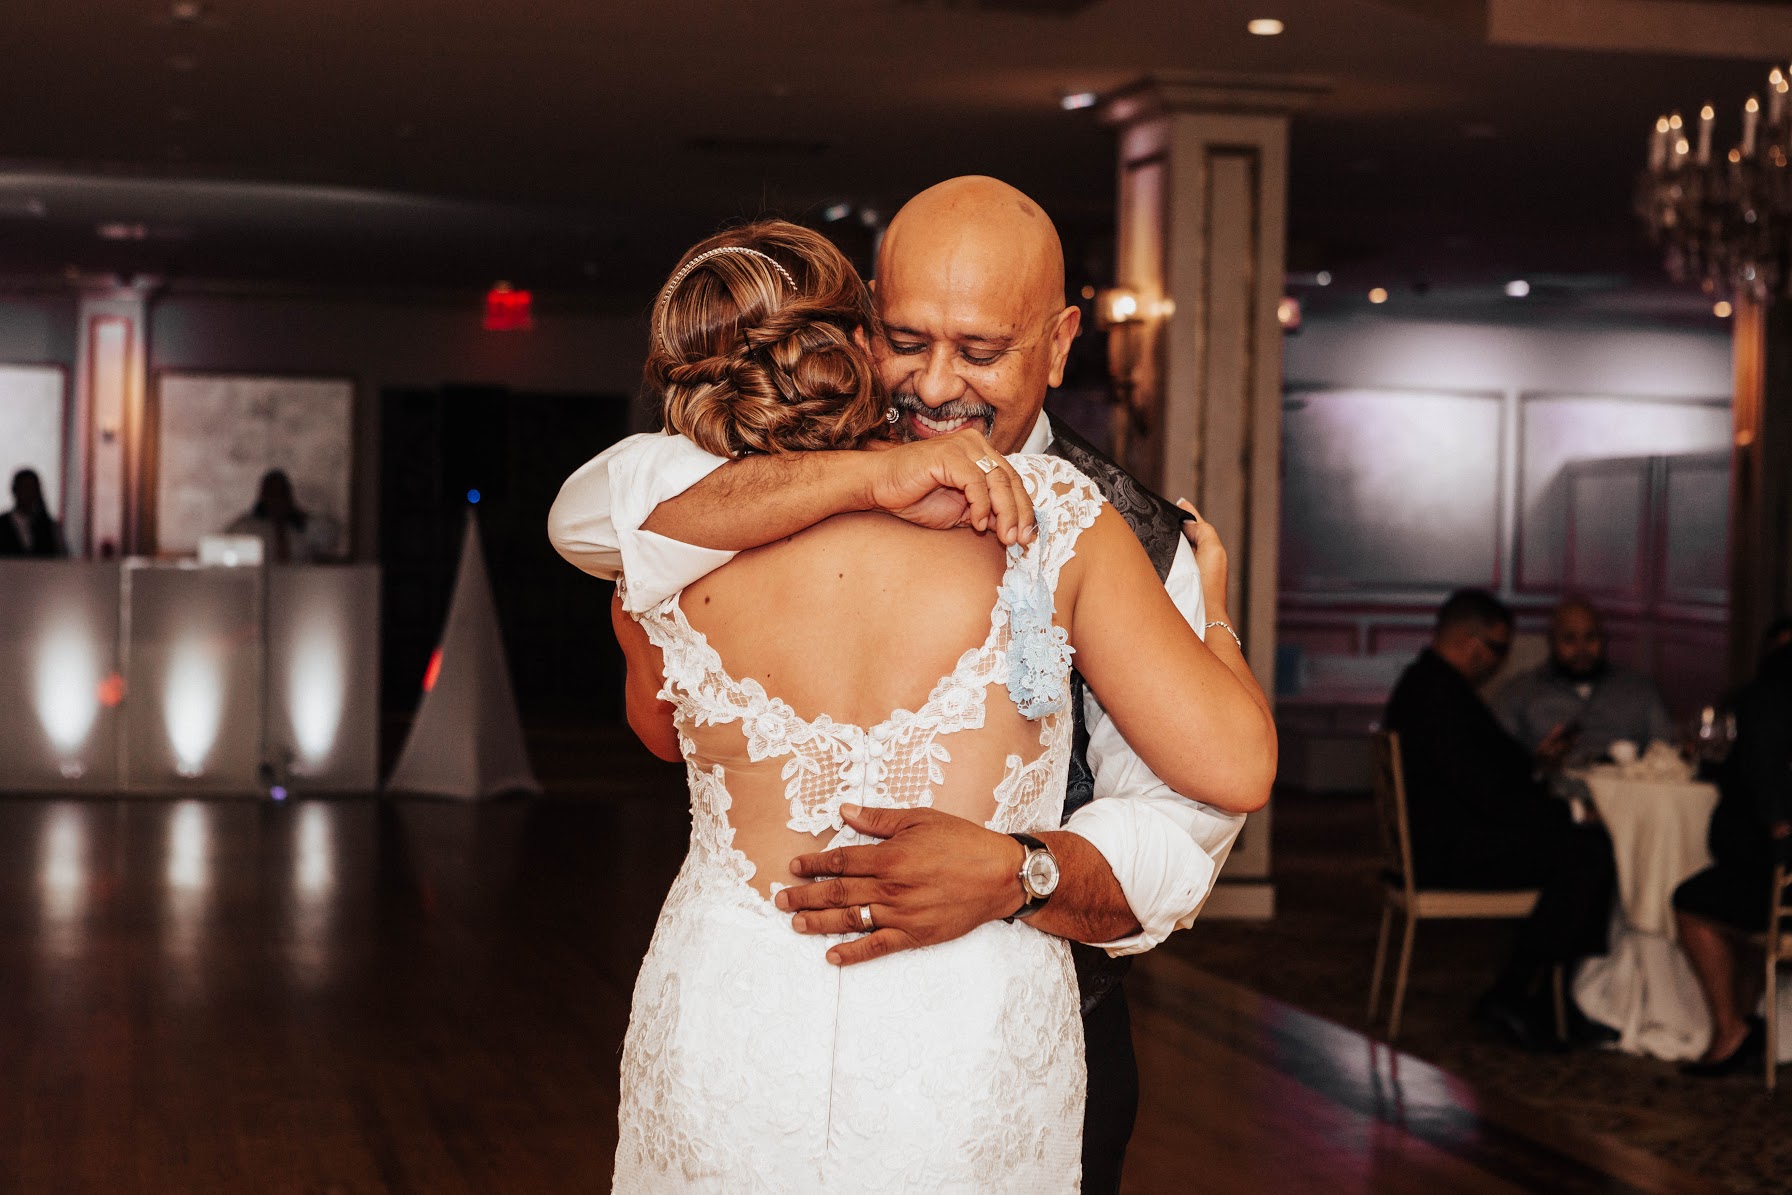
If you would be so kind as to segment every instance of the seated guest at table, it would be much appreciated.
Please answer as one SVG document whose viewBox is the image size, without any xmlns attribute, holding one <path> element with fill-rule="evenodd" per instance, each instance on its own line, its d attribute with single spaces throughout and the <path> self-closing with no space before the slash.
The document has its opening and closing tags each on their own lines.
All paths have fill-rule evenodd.
<svg viewBox="0 0 1792 1195">
<path fill-rule="evenodd" d="M 62 557 L 68 555 L 60 526 L 50 515 L 44 499 L 39 475 L 31 468 L 22 468 L 15 472 L 11 484 L 14 506 L 0 522 L 0 556 Z"/>
<path fill-rule="evenodd" d="M 1386 710 L 1386 728 L 1400 734 L 1416 882 L 1421 887 L 1491 890 L 1538 888 L 1541 893 L 1497 979 L 1475 1008 L 1477 1019 L 1528 1048 L 1554 1049 L 1548 978 L 1551 968 L 1604 952 L 1616 878 L 1611 844 L 1602 826 L 1578 823 L 1569 803 L 1551 796 L 1537 776 L 1529 752 L 1502 727 L 1475 690 L 1495 672 L 1512 645 L 1513 619 L 1510 610 L 1488 592 L 1468 588 L 1452 595 L 1440 609 L 1431 644 L 1399 678 Z M 1612 1039 L 1614 1033 L 1582 1016 L 1569 999 L 1570 1039 L 1584 1044 Z"/>
<path fill-rule="evenodd" d="M 1720 796 L 1709 825 L 1708 846 L 1714 865 L 1684 881 L 1673 894 L 1679 940 L 1691 964 L 1708 1007 L 1712 1028 L 1709 1045 L 1700 1059 L 1681 1066 L 1684 1074 L 1701 1077 L 1721 1076 L 1761 1064 L 1765 1042 L 1765 1023 L 1755 1015 L 1765 984 L 1758 951 L 1750 949 L 1748 936 L 1765 930 L 1775 863 L 1792 862 L 1792 618 L 1781 618 L 1769 628 L 1756 678 L 1733 699 L 1738 734 L 1718 776 Z"/>
<path fill-rule="evenodd" d="M 256 503 L 251 509 L 231 522 L 225 531 L 233 535 L 256 535 L 264 541 L 264 559 L 270 563 L 316 563 L 327 559 L 334 540 L 334 526 L 324 517 L 305 511 L 298 506 L 290 479 L 282 469 L 266 471 L 261 479 Z"/>
<path fill-rule="evenodd" d="M 1607 641 L 1600 615 L 1586 599 L 1570 597 L 1559 604 L 1552 613 L 1549 628 L 1549 658 L 1536 668 L 1512 677 L 1493 698 L 1493 709 L 1506 729 L 1545 767 L 1585 764 L 1604 756 L 1612 742 L 1627 739 L 1643 751 L 1651 740 L 1673 741 L 1673 727 L 1655 684 L 1645 676 L 1611 665 L 1606 655 Z"/>
</svg>

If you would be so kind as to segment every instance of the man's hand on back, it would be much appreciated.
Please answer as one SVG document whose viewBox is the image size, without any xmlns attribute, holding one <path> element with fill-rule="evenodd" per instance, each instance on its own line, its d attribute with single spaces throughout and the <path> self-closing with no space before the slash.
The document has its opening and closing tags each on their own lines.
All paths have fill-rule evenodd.
<svg viewBox="0 0 1792 1195">
<path fill-rule="evenodd" d="M 797 912 L 792 927 L 809 934 L 861 933 L 858 906 L 871 905 L 876 931 L 828 950 L 828 960 L 842 966 L 862 962 L 893 952 L 955 939 L 984 923 L 1014 914 L 1025 898 L 1017 877 L 1024 850 L 1013 838 L 959 817 L 928 808 L 842 810 L 848 824 L 887 840 L 871 845 L 842 847 L 793 859 L 790 870 L 816 882 L 782 890 L 775 901 L 780 909 Z"/>
<path fill-rule="evenodd" d="M 795 913 L 793 928 L 804 934 L 864 934 L 830 948 L 826 958 L 837 965 L 853 965 L 899 951 L 956 939 L 988 922 L 1014 915 L 1025 899 L 1018 873 L 1025 851 L 1014 838 L 967 819 L 929 808 L 843 808 L 842 817 L 853 829 L 884 841 L 799 856 L 790 863 L 791 872 L 814 881 L 781 890 L 776 907 Z M 1034 831 L 1057 856 L 1062 874 L 1057 892 L 1028 922 L 1042 932 L 1086 942 L 1107 942 L 1139 932 L 1139 924 L 1107 862 L 1094 847 L 1075 833 L 1041 829 Z M 869 904 L 876 929 L 865 934 L 858 907 Z"/>
</svg>

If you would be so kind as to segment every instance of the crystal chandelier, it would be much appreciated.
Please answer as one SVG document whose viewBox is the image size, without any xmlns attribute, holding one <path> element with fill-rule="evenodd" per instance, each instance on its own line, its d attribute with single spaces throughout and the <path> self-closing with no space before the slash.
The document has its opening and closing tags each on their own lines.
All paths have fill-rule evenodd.
<svg viewBox="0 0 1792 1195">
<path fill-rule="evenodd" d="M 1751 95 L 1744 105 L 1741 142 L 1722 155 L 1713 153 L 1716 111 L 1709 103 L 1700 110 L 1695 131 L 1676 113 L 1657 119 L 1650 141 L 1648 166 L 1639 183 L 1636 207 L 1654 243 L 1662 250 L 1667 271 L 1677 281 L 1695 283 L 1713 297 L 1746 299 L 1759 303 L 1792 296 L 1792 176 L 1787 157 L 1792 150 L 1792 106 L 1788 73 L 1776 67 L 1769 76 L 1765 111 L 1759 98 Z"/>
</svg>

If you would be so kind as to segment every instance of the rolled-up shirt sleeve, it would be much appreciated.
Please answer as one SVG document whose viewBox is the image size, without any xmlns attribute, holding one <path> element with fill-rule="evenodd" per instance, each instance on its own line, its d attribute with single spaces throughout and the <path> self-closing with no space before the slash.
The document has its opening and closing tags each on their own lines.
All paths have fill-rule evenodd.
<svg viewBox="0 0 1792 1195">
<path fill-rule="evenodd" d="M 606 580 L 628 576 L 625 605 L 632 613 L 648 609 L 729 561 L 736 553 L 687 544 L 641 528 L 656 506 L 690 489 L 727 460 L 707 453 L 682 436 L 650 432 L 626 438 L 583 465 L 564 482 L 548 517 L 548 535 L 557 552 L 579 569 Z"/>
<path fill-rule="evenodd" d="M 1089 735 L 1088 760 L 1094 776 L 1094 800 L 1069 818 L 1064 827 L 1089 841 L 1106 859 L 1141 927 L 1137 934 L 1097 944 L 1113 956 L 1148 952 L 1176 930 L 1191 926 L 1209 895 L 1245 819 L 1178 795 L 1153 773 L 1125 741 L 1091 693 L 1085 702 L 1085 720 Z M 1165 586 L 1180 611 L 1199 634 L 1204 622 L 1204 604 L 1191 549 L 1181 543 Z"/>
</svg>

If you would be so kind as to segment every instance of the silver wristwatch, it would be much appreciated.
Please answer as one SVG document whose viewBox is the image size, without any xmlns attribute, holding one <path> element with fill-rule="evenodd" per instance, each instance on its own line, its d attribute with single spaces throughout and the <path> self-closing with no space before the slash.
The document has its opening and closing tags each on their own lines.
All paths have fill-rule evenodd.
<svg viewBox="0 0 1792 1195">
<path fill-rule="evenodd" d="M 1022 906 L 1005 920 L 1011 922 L 1018 918 L 1026 918 L 1043 908 L 1060 883 L 1060 869 L 1056 857 L 1044 842 L 1028 834 L 1014 833 L 1009 835 L 1027 849 L 1017 875 L 1026 899 Z"/>
</svg>

